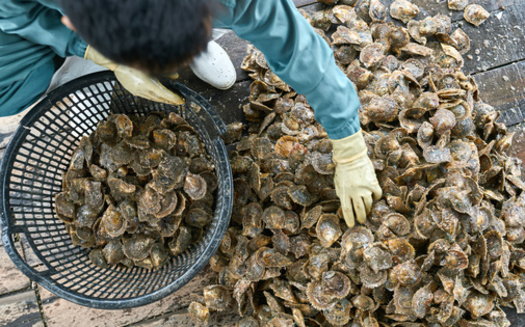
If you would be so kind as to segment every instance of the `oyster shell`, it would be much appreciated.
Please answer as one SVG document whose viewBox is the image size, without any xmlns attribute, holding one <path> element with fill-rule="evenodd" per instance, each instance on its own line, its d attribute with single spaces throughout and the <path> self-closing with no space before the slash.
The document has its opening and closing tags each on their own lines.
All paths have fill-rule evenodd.
<svg viewBox="0 0 525 327">
<path fill-rule="evenodd" d="M 406 24 L 412 19 L 419 13 L 419 9 L 417 6 L 406 0 L 397 0 L 390 6 L 390 15 L 394 18 L 400 20 Z"/>
<path fill-rule="evenodd" d="M 331 144 L 322 126 L 316 122 L 306 97 L 281 84 L 258 50 L 251 47 L 243 65 L 255 81 L 251 85 L 250 103 L 245 106 L 248 136 L 242 137 L 231 157 L 234 176 L 235 200 L 231 225 L 213 264 L 221 284 L 233 290 L 240 314 L 253 314 L 254 320 L 246 319 L 244 323 L 265 326 L 299 325 L 303 326 L 345 325 L 368 327 L 389 326 L 508 326 L 498 305 L 514 305 L 525 311 L 521 271 L 525 265 L 525 252 L 520 248 L 525 236 L 525 225 L 521 218 L 525 205 L 519 164 L 504 153 L 512 141 L 496 110 L 481 101 L 478 87 L 473 79 L 462 72 L 463 57 L 470 49 L 470 40 L 462 29 L 453 30 L 451 15 L 444 13 L 418 20 L 418 8 L 407 0 L 392 1 L 390 8 L 391 17 L 406 22 L 407 26 L 385 22 L 385 2 L 380 0 L 341 0 L 334 6 L 323 6 L 319 13 L 302 15 L 320 29 L 315 30 L 333 49 L 336 63 L 356 88 L 361 105 L 358 111 L 368 154 L 373 164 L 383 191 L 383 198 L 373 203 L 371 212 L 363 225 L 350 228 L 341 223 L 343 217 L 333 180 L 334 170 Z M 466 6 L 464 1 L 449 0 L 449 7 L 458 9 Z"/>
<path fill-rule="evenodd" d="M 128 267 L 137 266 L 149 269 L 158 269 L 168 261 L 171 254 L 179 254 L 200 238 L 212 219 L 213 192 L 218 184 L 213 165 L 203 151 L 203 146 L 196 133 L 181 117 L 173 113 L 168 115 L 153 112 L 143 117 L 120 114 L 112 115 L 98 125 L 97 130 L 88 137 L 83 137 L 73 155 L 63 183 L 64 191 L 56 196 L 55 205 L 58 218 L 69 224 L 66 228 L 74 244 L 90 249 L 90 258 L 97 266 L 106 268 L 110 266 L 121 265 Z M 166 238 L 165 242 L 159 242 L 158 238 Z M 183 187 L 189 201 L 182 193 Z M 191 230 L 180 224 L 192 226 Z"/>
<path fill-rule="evenodd" d="M 336 215 L 328 214 L 323 214 L 319 219 L 316 226 L 316 230 L 317 236 L 321 244 L 325 247 L 330 247 L 333 243 L 337 241 L 342 234 L 339 224 L 339 219 Z"/>
<path fill-rule="evenodd" d="M 221 285 L 212 285 L 205 287 L 203 292 L 204 296 L 204 300 L 207 308 L 218 311 L 222 311 L 228 308 L 231 302 L 231 295 L 229 291 L 225 287 Z"/>
<path fill-rule="evenodd" d="M 452 10 L 455 10 L 460 11 L 466 8 L 469 2 L 468 0 L 448 0 L 448 8 Z"/>
<path fill-rule="evenodd" d="M 467 7 L 466 8 L 464 12 L 464 17 L 466 21 L 476 26 L 480 25 L 484 22 L 490 17 L 490 13 L 483 8 L 482 6 L 476 4 L 472 4 Z"/>
<path fill-rule="evenodd" d="M 191 302 L 188 308 L 188 313 L 194 322 L 198 323 L 207 324 L 208 322 L 210 313 L 208 307 L 202 303 L 193 301 L 194 302 Z"/>
</svg>

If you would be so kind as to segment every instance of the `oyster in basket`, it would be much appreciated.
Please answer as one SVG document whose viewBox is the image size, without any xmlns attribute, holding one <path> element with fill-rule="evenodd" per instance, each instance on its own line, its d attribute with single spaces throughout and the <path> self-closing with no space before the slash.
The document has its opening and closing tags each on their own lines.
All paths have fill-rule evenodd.
<svg viewBox="0 0 525 327">
<path fill-rule="evenodd" d="M 103 268 L 118 265 L 129 267 L 137 266 L 149 269 L 159 269 L 173 256 L 181 253 L 200 240 L 204 230 L 213 219 L 214 192 L 218 184 L 211 159 L 205 153 L 204 146 L 191 126 L 181 117 L 173 113 L 152 112 L 145 116 L 130 116 L 119 114 L 109 116 L 106 121 L 100 123 L 92 135 L 82 138 L 78 148 L 74 151 L 68 171 L 64 175 L 63 191 L 55 197 L 55 208 L 58 218 L 64 222 L 74 244 L 90 249 L 89 259 L 97 266 Z"/>
</svg>

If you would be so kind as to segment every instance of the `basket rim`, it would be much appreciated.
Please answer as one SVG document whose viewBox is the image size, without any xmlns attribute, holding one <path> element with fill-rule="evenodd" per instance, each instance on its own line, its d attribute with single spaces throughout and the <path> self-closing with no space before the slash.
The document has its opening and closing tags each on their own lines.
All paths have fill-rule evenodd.
<svg viewBox="0 0 525 327">
<path fill-rule="evenodd" d="M 70 287 L 59 286 L 54 280 L 31 267 L 26 262 L 15 248 L 13 234 L 27 234 L 22 229 L 10 225 L 11 214 L 7 207 L 8 181 L 12 171 L 12 164 L 21 143 L 29 132 L 32 124 L 51 106 L 66 95 L 94 84 L 106 82 L 118 82 L 113 72 L 105 71 L 87 75 L 68 82 L 49 93 L 44 99 L 28 112 L 13 135 L 5 151 L 0 164 L 0 196 L 2 200 L 0 204 L 0 213 L 1 237 L 4 247 L 10 258 L 18 269 L 31 279 L 58 296 L 74 303 L 89 307 L 103 309 L 126 309 L 146 305 L 159 300 L 173 293 L 182 287 L 192 279 L 206 266 L 213 255 L 218 249 L 227 230 L 232 213 L 233 201 L 233 177 L 225 144 L 221 137 L 226 129 L 224 123 L 215 110 L 201 95 L 181 84 L 171 80 L 162 82 L 165 86 L 180 93 L 187 98 L 189 94 L 197 100 L 216 125 L 215 138 L 210 136 L 213 145 L 217 150 L 219 158 L 223 158 L 226 160 L 219 160 L 220 169 L 224 172 L 227 179 L 224 183 L 226 192 L 225 205 L 220 208 L 216 207 L 214 217 L 218 216 L 219 221 L 210 238 L 210 242 L 204 245 L 202 254 L 181 276 L 156 290 L 136 297 L 124 299 L 98 299 L 69 290 Z"/>
</svg>

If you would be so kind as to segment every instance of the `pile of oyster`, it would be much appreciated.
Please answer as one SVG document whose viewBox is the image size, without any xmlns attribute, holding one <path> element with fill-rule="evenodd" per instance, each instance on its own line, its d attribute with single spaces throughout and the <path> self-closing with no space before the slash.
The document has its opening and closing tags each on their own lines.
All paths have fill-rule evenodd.
<svg viewBox="0 0 525 327">
<path fill-rule="evenodd" d="M 89 257 L 94 264 L 103 268 L 116 265 L 137 266 L 149 269 L 158 269 L 172 257 L 185 251 L 202 237 L 203 231 L 213 218 L 212 208 L 214 201 L 213 193 L 218 183 L 213 164 L 205 152 L 205 147 L 192 127 L 180 116 L 174 113 L 152 112 L 145 116 L 116 114 L 99 123 L 96 130 L 90 135 L 81 139 L 78 147 L 74 152 L 68 169 L 63 178 L 63 190 L 55 198 L 55 207 L 58 218 L 66 223 L 66 228 L 74 244 L 90 250 Z"/>
<path fill-rule="evenodd" d="M 334 165 L 331 159 L 331 144 L 304 97 L 297 94 L 271 71 L 261 53 L 252 47 L 242 66 L 252 78 L 250 102 L 243 107 L 250 125 L 230 156 L 234 177 L 234 206 L 231 226 L 210 265 L 217 274 L 217 284 L 206 287 L 203 296 L 190 304 L 189 313 L 196 321 L 207 322 L 210 312 L 234 308 L 242 318 L 237 326 L 332 326 L 375 327 L 383 326 L 426 327 L 454 326 L 467 327 L 506 327 L 510 324 L 500 306 L 515 307 L 520 314 L 525 311 L 524 275 L 525 263 L 525 186 L 521 178 L 521 162 L 505 154 L 514 136 L 498 121 L 499 113 L 480 99 L 475 81 L 461 72 L 464 54 L 470 49 L 470 39 L 460 28 L 453 31 L 450 17 L 443 15 L 414 20 L 419 8 L 405 0 L 396 0 L 390 8 L 390 16 L 408 24 L 407 28 L 386 21 L 388 14 L 387 7 L 377 0 L 341 1 L 339 5 L 305 16 L 332 47 L 338 64 L 355 86 L 362 104 L 359 114 L 368 149 L 383 191 L 383 198 L 374 204 L 366 223 L 350 229 L 345 226 L 333 182 Z M 480 23 L 487 18 L 483 10 L 469 8 L 464 12 L 469 22 Z M 227 139 L 233 141 L 240 137 L 241 124 L 232 124 Z M 463 1 L 448 1 L 460 8 Z"/>
</svg>

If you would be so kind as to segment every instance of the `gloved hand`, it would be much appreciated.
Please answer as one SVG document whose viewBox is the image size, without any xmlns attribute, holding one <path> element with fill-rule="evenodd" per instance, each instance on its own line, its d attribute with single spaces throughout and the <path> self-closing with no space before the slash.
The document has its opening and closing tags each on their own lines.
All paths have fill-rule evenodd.
<svg viewBox="0 0 525 327">
<path fill-rule="evenodd" d="M 356 218 L 359 223 L 364 223 L 367 215 L 370 211 L 372 206 L 373 200 L 379 200 L 382 195 L 382 190 L 377 180 L 373 165 L 367 154 L 367 149 L 365 141 L 361 131 L 358 132 L 348 137 L 338 140 L 332 140 L 333 150 L 333 160 L 336 164 L 334 180 L 337 195 L 339 196 L 344 217 L 346 222 L 349 227 L 354 227 Z"/>
<path fill-rule="evenodd" d="M 181 105 L 185 103 L 183 98 L 168 89 L 158 80 L 144 73 L 137 69 L 118 64 L 105 57 L 96 50 L 90 46 L 88 46 L 85 53 L 84 58 L 89 60 L 99 65 L 107 68 L 114 72 L 116 77 L 123 87 L 129 91 L 133 95 L 157 102 L 160 102 L 172 105 Z"/>
</svg>

